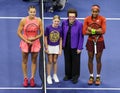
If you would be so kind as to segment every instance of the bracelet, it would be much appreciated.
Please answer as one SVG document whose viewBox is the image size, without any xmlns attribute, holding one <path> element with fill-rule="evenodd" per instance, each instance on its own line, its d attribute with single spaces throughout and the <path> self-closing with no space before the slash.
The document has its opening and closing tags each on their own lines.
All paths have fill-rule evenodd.
<svg viewBox="0 0 120 93">
<path fill-rule="evenodd" d="M 95 29 L 91 29 L 91 33 L 92 35 L 96 34 L 96 30 Z"/>
</svg>

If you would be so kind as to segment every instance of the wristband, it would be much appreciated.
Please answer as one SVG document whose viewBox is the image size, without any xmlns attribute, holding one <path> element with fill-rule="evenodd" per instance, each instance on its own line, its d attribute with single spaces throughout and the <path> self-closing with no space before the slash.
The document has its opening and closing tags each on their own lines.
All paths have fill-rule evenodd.
<svg viewBox="0 0 120 93">
<path fill-rule="evenodd" d="M 96 34 L 96 30 L 95 29 L 91 29 L 91 33 L 92 35 Z"/>
</svg>

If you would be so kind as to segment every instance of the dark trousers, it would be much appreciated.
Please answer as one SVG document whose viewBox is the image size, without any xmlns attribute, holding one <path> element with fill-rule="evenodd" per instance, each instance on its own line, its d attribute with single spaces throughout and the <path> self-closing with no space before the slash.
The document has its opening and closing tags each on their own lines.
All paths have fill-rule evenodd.
<svg viewBox="0 0 120 93">
<path fill-rule="evenodd" d="M 65 75 L 69 78 L 78 78 L 80 75 L 80 55 L 82 54 L 77 54 L 77 49 L 72 49 L 68 47 L 67 47 L 63 49 L 65 50 L 64 51 L 65 65 Z"/>
</svg>

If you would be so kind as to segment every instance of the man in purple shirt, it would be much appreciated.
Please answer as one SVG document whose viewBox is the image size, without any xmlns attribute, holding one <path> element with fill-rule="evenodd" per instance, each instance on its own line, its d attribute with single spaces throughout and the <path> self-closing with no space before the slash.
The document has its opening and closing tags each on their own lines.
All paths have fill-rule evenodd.
<svg viewBox="0 0 120 93">
<path fill-rule="evenodd" d="M 63 44 L 64 55 L 65 61 L 65 76 L 63 80 L 65 81 L 70 80 L 72 80 L 73 85 L 74 84 L 78 82 L 78 79 L 80 75 L 80 58 L 81 52 L 83 48 L 83 42 L 84 38 L 82 32 L 83 24 L 76 19 L 77 15 L 77 11 L 74 9 L 69 9 L 67 13 L 68 19 L 63 21 L 62 24 L 62 29 L 63 41 L 62 45 Z"/>
</svg>

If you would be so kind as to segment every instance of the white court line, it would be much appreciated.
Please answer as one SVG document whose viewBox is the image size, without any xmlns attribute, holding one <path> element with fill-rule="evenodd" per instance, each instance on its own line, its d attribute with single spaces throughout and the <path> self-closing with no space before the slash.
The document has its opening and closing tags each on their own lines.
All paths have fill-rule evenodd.
<svg viewBox="0 0 120 93">
<path fill-rule="evenodd" d="M 46 89 L 53 90 L 120 90 L 120 88 L 48 88 Z"/>
<path fill-rule="evenodd" d="M 0 19 L 21 19 L 25 17 L 23 17 L 0 17 Z M 119 21 L 120 19 L 120 18 L 106 18 L 106 20 L 117 21 Z M 53 17 L 43 17 L 43 19 L 49 20 L 53 19 Z M 76 19 L 83 20 L 84 20 L 84 18 L 78 18 Z M 61 17 L 61 19 L 68 19 L 65 17 Z"/>
<path fill-rule="evenodd" d="M 58 88 L 47 88 L 45 89 L 52 90 L 92 90 L 90 91 L 95 90 L 100 90 L 98 91 L 106 90 L 104 91 L 112 90 L 110 91 L 115 90 L 120 90 L 120 88 L 60 88 L 56 87 Z M 0 90 L 41 90 L 42 88 L 43 87 L 37 88 L 30 88 L 16 87 L 0 87 Z"/>
<path fill-rule="evenodd" d="M 0 17 L 0 19 L 21 19 L 25 17 L 23 17 Z"/>
<path fill-rule="evenodd" d="M 120 20 L 120 18 L 106 18 L 106 20 Z M 45 17 L 43 18 L 49 20 L 50 19 L 54 19 L 51 17 Z M 82 20 L 86 19 L 84 18 L 78 18 L 76 19 Z M 66 19 L 68 18 L 62 17 L 60 18 L 62 19 Z"/>
<path fill-rule="evenodd" d="M 36 87 L 32 88 L 26 87 L 28 88 L 22 87 L 0 87 L 0 90 L 5 90 L 3 89 L 8 90 L 20 90 L 18 89 L 25 90 L 37 90 L 35 89 L 39 90 L 43 88 L 41 87 L 37 88 L 39 87 L 35 88 Z"/>
</svg>

